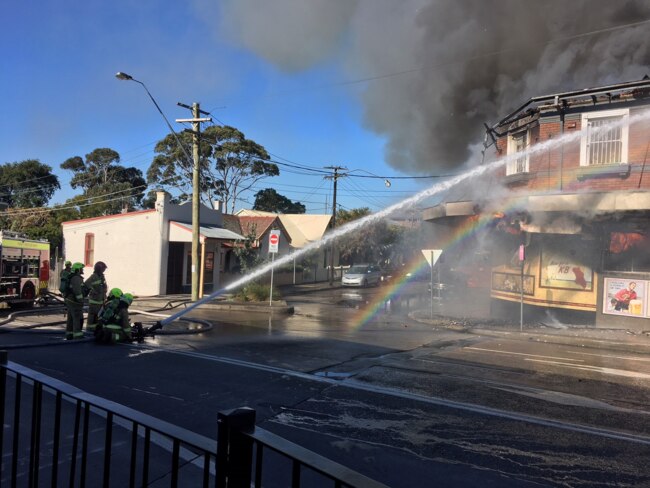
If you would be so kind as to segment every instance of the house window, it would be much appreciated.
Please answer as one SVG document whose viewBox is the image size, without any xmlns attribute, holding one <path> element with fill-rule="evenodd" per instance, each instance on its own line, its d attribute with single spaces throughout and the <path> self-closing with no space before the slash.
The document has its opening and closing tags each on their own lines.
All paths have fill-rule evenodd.
<svg viewBox="0 0 650 488">
<path fill-rule="evenodd" d="M 582 114 L 582 127 L 585 134 L 581 140 L 580 166 L 591 166 L 621 164 L 628 164 L 628 126 L 624 124 L 616 124 L 616 122 L 626 121 L 629 116 L 629 109 L 621 109 Z"/>
<path fill-rule="evenodd" d="M 85 234 L 84 257 L 84 262 L 85 266 L 93 266 L 94 260 L 94 234 L 90 233 Z"/>
<path fill-rule="evenodd" d="M 508 143 L 507 154 L 510 156 L 518 153 L 523 152 L 527 149 L 529 141 L 529 132 L 527 131 L 520 132 L 508 135 Z M 511 175 L 523 173 L 527 173 L 529 170 L 529 155 L 525 154 L 520 157 L 513 157 L 508 160 L 506 170 L 506 175 Z"/>
</svg>

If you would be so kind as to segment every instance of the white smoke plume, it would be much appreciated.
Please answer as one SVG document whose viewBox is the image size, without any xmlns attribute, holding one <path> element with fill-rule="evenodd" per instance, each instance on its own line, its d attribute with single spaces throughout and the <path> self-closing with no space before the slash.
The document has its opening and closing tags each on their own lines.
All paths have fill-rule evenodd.
<svg viewBox="0 0 650 488">
<path fill-rule="evenodd" d="M 460 165 L 468 158 L 470 145 L 483 140 L 483 123 L 495 122 L 531 97 L 567 90 L 640 79 L 647 73 L 650 63 L 649 22 L 618 29 L 610 29 L 650 19 L 650 2 L 643 0 L 618 2 L 606 0 L 386 0 L 227 0 L 222 3 L 221 30 L 229 32 L 232 39 L 284 70 L 293 71 L 311 68 L 319 63 L 337 61 L 350 79 L 372 79 L 359 84 L 366 128 L 386 137 L 386 161 L 395 168 L 411 174 L 423 174 Z"/>
</svg>

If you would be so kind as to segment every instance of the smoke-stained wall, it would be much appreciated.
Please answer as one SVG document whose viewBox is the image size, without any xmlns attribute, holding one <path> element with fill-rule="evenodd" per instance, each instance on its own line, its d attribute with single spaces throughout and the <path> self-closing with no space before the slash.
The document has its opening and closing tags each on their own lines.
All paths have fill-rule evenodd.
<svg viewBox="0 0 650 488">
<path fill-rule="evenodd" d="M 650 64 L 650 45 L 647 41 L 648 24 L 638 22 L 650 19 L 650 3 L 642 0 L 619 2 L 607 0 L 537 0 L 278 0 L 263 2 L 252 0 L 230 0 L 223 2 L 220 29 L 229 33 L 231 39 L 287 71 L 306 70 L 319 64 L 337 62 L 350 80 L 367 80 L 350 86 L 359 87 L 366 127 L 386 137 L 386 159 L 395 169 L 416 174 L 457 166 L 466 161 L 473 145 L 483 139 L 483 122 L 493 122 L 532 96 L 643 78 Z"/>
</svg>

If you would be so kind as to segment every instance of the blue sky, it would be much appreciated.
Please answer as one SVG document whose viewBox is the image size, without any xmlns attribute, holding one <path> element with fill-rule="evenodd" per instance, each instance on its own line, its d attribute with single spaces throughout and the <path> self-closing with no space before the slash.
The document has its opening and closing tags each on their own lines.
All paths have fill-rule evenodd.
<svg viewBox="0 0 650 488">
<path fill-rule="evenodd" d="M 98 147 L 109 147 L 121 153 L 122 164 L 146 171 L 152 161 L 154 146 L 169 130 L 140 85 L 114 78 L 120 70 L 145 83 L 176 130 L 184 129 L 173 120 L 190 116 L 175 103 L 200 102 L 202 109 L 212 112 L 217 123 L 231 124 L 262 145 L 278 160 L 315 168 L 343 166 L 357 174 L 402 177 L 455 174 L 479 163 L 485 123 L 491 125 L 533 96 L 640 79 L 650 66 L 650 44 L 647 39 L 650 5 L 642 2 L 615 2 L 600 0 L 525 2 L 513 0 L 199 0 L 172 1 L 152 0 L 21 0 L 2 3 L 0 36 L 2 112 L 0 123 L 0 163 L 38 159 L 54 168 L 63 186 L 51 203 L 60 203 L 73 194 L 68 185 L 71 175 L 58 167 L 70 156 L 83 156 Z M 339 180 L 338 204 L 347 209 L 369 206 L 375 212 L 439 180 L 392 178 L 390 189 L 379 179 L 347 177 Z M 309 213 L 331 212 L 331 181 L 281 166 L 281 176 L 261 182 L 255 191 L 271 186 L 292 200 L 306 204 Z M 254 199 L 251 193 L 236 208 L 252 207 Z"/>
<path fill-rule="evenodd" d="M 167 127 L 144 90 L 136 83 L 116 80 L 115 73 L 121 70 L 144 82 L 177 132 L 184 128 L 173 119 L 190 117 L 189 112 L 175 105 L 179 101 L 190 104 L 196 100 L 222 123 L 235 126 L 278 158 L 313 167 L 341 165 L 360 174 L 405 175 L 384 163 L 384 138 L 364 128 L 359 98 L 365 84 L 335 85 L 351 78 L 334 56 L 301 70 L 284 71 L 220 32 L 219 7 L 202 8 L 199 2 L 117 1 L 23 0 L 3 3 L 0 48 L 4 65 L 0 79 L 4 115 L 0 120 L 0 163 L 37 159 L 53 167 L 63 186 L 50 203 L 59 203 L 76 193 L 68 187 L 72 174 L 58 167 L 67 157 L 83 156 L 97 147 L 108 147 L 120 152 L 123 166 L 136 166 L 145 173 L 153 157 L 153 145 L 167 134 Z M 394 181 L 388 189 L 380 179 L 339 180 L 338 202 L 346 209 L 367 206 L 375 211 L 411 194 L 424 184 L 407 180 Z M 288 168 L 281 167 L 281 176 L 261 182 L 258 189 L 272 186 L 290 199 L 304 202 L 310 213 L 324 213 L 331 202 L 331 183 L 316 175 L 292 174 Z M 248 195 L 248 203 L 239 201 L 237 208 L 252 207 L 253 197 Z"/>
</svg>

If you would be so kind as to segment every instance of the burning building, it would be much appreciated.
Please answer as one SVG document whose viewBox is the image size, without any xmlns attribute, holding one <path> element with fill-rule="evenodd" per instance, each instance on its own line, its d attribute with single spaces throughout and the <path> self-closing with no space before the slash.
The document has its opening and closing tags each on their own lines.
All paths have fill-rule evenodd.
<svg viewBox="0 0 650 488">
<path fill-rule="evenodd" d="M 558 315 L 605 327 L 613 325 L 645 330 L 650 323 L 650 175 L 646 175 L 650 143 L 650 79 L 534 97 L 487 129 L 485 158 L 505 158 L 505 162 L 490 173 L 490 177 L 453 190 L 439 204 L 424 210 L 422 219 L 433 229 L 433 247 L 444 249 L 440 265 L 441 281 L 454 287 L 446 312 L 467 314 L 470 301 L 478 316 L 512 316 L 523 301 L 525 320 L 533 320 L 539 312 L 552 311 Z"/>
</svg>

